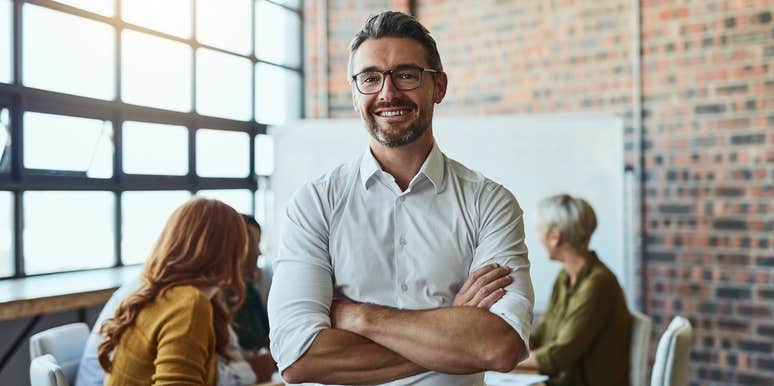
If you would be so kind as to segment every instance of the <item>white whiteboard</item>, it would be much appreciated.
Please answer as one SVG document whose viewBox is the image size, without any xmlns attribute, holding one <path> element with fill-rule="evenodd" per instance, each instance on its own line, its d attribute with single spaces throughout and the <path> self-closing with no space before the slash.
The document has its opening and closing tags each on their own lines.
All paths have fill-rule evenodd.
<svg viewBox="0 0 774 386">
<path fill-rule="evenodd" d="M 513 192 L 525 212 L 526 240 L 532 265 L 531 273 L 536 295 L 535 310 L 540 313 L 547 306 L 553 282 L 561 267 L 559 263 L 548 261 L 545 251 L 537 239 L 536 224 L 537 203 L 546 196 L 564 192 L 583 197 L 595 208 L 599 225 L 590 245 L 616 274 L 624 290 L 629 288 L 626 259 L 624 253 L 624 191 L 623 122 L 617 116 L 597 114 L 560 114 L 547 115 L 464 117 L 435 118 L 433 123 L 435 136 L 440 149 L 448 156 L 500 183 Z M 275 207 L 268 225 L 269 245 L 276 245 L 277 230 L 280 225 L 271 219 L 281 219 L 288 198 L 304 183 L 343 163 L 350 161 L 366 150 L 370 137 L 359 119 L 346 120 L 307 120 L 268 129 L 274 141 L 275 169 L 271 180 Z"/>
</svg>

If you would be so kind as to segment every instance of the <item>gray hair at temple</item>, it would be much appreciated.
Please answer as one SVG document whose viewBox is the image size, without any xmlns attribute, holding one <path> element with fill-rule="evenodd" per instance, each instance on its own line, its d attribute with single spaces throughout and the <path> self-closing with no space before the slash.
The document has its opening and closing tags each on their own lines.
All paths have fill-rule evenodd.
<svg viewBox="0 0 774 386">
<path fill-rule="evenodd" d="M 553 228 L 557 228 L 560 232 L 563 241 L 575 249 L 581 251 L 585 251 L 588 247 L 591 237 L 597 226 L 597 220 L 593 209 L 587 201 L 581 198 L 572 196 L 568 194 L 558 194 L 544 199 L 539 203 L 538 212 L 538 225 L 540 233 L 545 234 Z"/>
<path fill-rule="evenodd" d="M 352 61 L 354 54 L 363 42 L 369 39 L 377 39 L 385 37 L 408 38 L 412 39 L 420 43 L 425 49 L 427 56 L 427 62 L 431 69 L 443 71 L 442 64 L 435 40 L 430 36 L 430 32 L 412 16 L 401 12 L 391 11 L 385 11 L 378 14 L 370 16 L 362 28 L 355 36 L 350 44 L 350 54 L 348 63 L 347 78 L 350 79 L 353 74 Z"/>
</svg>

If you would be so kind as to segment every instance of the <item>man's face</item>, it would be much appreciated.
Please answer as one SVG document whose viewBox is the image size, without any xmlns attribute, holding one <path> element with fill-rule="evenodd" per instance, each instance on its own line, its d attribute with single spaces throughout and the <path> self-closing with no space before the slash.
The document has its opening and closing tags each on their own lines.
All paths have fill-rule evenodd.
<svg viewBox="0 0 774 386">
<path fill-rule="evenodd" d="M 248 250 L 242 269 L 243 276 L 247 278 L 252 279 L 257 267 L 257 260 L 261 253 L 260 248 L 260 243 L 261 233 L 259 229 L 252 225 L 247 225 L 248 237 Z"/>
<path fill-rule="evenodd" d="M 439 103 L 445 95 L 447 80 L 445 73 L 434 74 L 424 71 L 420 86 L 414 90 L 404 91 L 398 90 L 392 81 L 392 74 L 385 76 L 384 85 L 379 93 L 371 95 L 363 95 L 352 84 L 353 102 L 354 108 L 361 116 L 373 138 L 385 147 L 396 147 L 410 143 L 423 135 L 431 126 L 434 103 Z M 426 51 L 422 45 L 413 39 L 388 37 L 377 39 L 368 39 L 361 44 L 352 57 L 352 75 L 368 70 L 384 71 L 405 65 L 429 68 Z"/>
</svg>

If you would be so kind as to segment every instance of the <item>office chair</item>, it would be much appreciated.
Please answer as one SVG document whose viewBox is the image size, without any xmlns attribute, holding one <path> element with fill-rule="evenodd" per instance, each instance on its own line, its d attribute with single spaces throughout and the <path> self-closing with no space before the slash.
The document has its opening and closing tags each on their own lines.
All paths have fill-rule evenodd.
<svg viewBox="0 0 774 386">
<path fill-rule="evenodd" d="M 658 345 L 651 378 L 651 386 L 687 386 L 689 382 L 689 366 L 691 346 L 692 329 L 689 321 L 682 317 L 676 316 L 669 325 L 659 341 Z"/>
<path fill-rule="evenodd" d="M 648 362 L 652 322 L 651 318 L 644 314 L 635 311 L 631 311 L 633 319 L 630 346 L 630 386 L 647 386 L 647 377 L 650 369 L 647 367 Z"/>
<path fill-rule="evenodd" d="M 38 333 L 30 337 L 29 345 L 30 347 L 30 356 L 32 360 L 30 367 L 31 379 L 34 365 L 36 370 L 47 371 L 54 369 L 52 365 L 58 366 L 68 383 L 64 385 L 73 384 L 75 379 L 80 360 L 87 340 L 89 335 L 89 327 L 84 323 L 75 323 L 49 329 Z M 35 361 L 38 357 L 44 356 L 50 353 L 51 359 Z M 59 386 L 61 383 L 52 384 Z"/>
</svg>

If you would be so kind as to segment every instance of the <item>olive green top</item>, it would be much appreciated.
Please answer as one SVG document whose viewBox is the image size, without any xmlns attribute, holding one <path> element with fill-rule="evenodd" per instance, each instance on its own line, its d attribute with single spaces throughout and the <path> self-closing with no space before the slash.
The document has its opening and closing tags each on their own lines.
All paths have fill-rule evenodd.
<svg viewBox="0 0 774 386">
<path fill-rule="evenodd" d="M 540 318 L 530 341 L 540 372 L 550 376 L 549 386 L 629 386 L 630 340 L 632 325 L 632 317 L 627 308 L 623 291 L 613 273 L 591 251 L 591 255 L 579 273 L 574 287 L 570 287 L 570 276 L 564 269 L 560 272 L 554 284 L 549 305 L 546 311 Z"/>
</svg>

